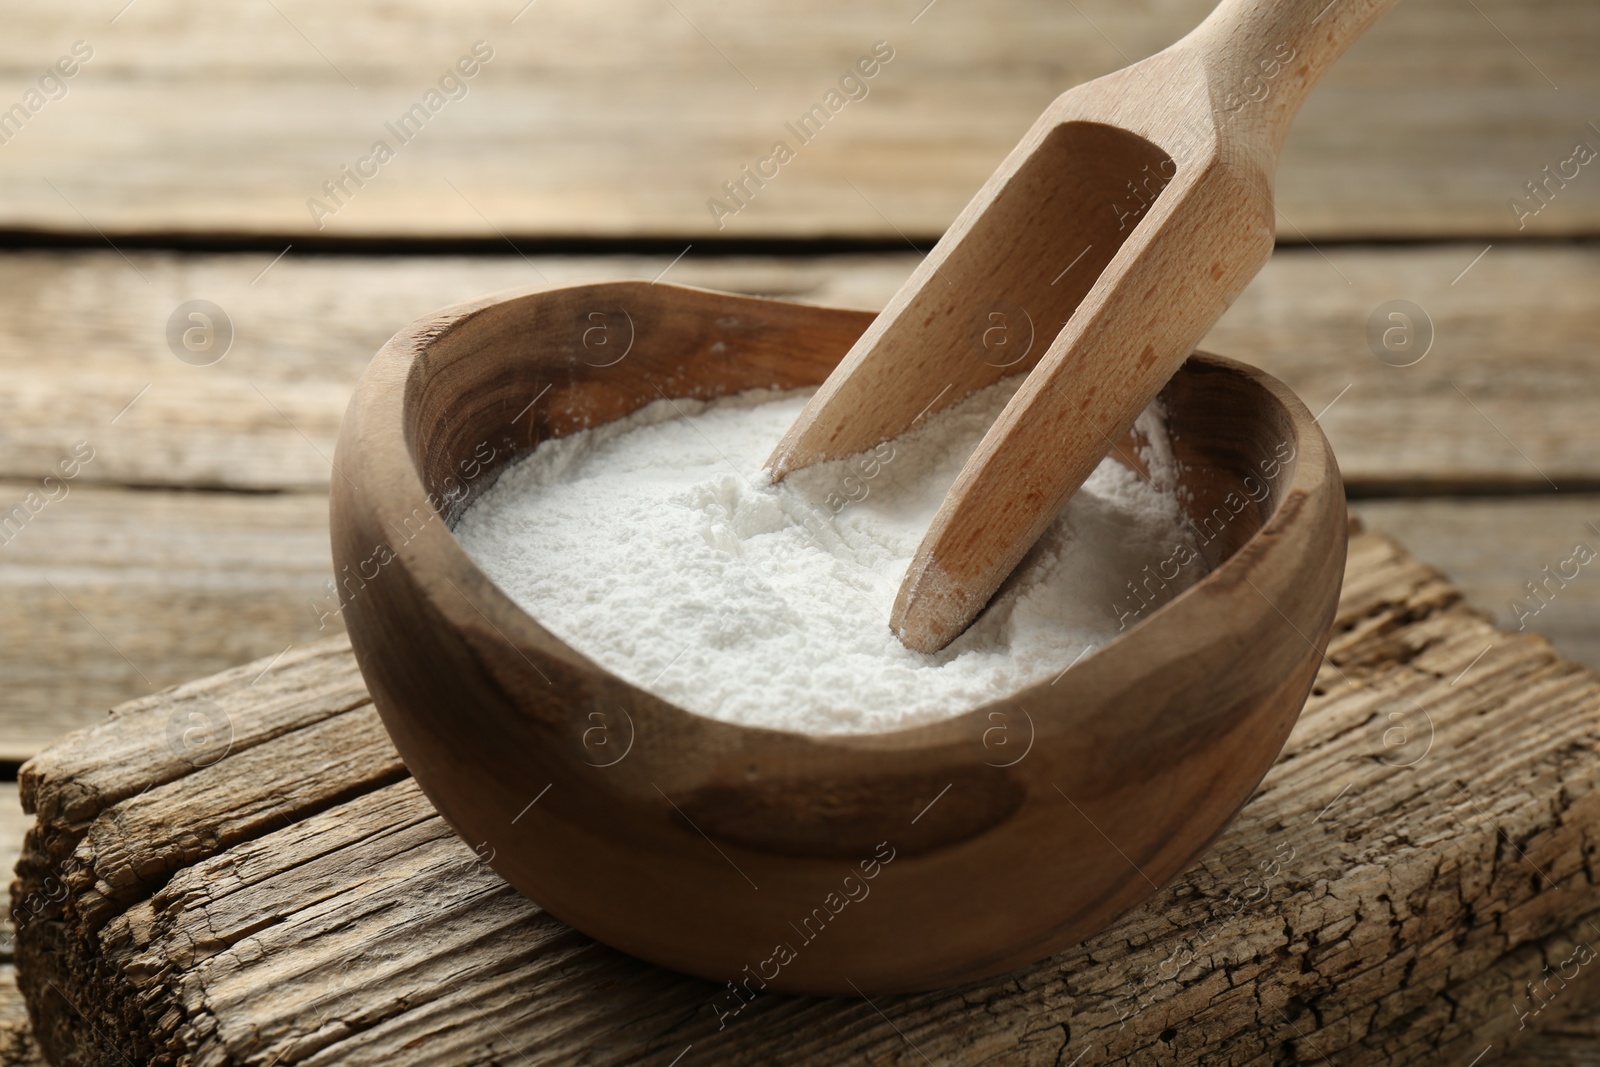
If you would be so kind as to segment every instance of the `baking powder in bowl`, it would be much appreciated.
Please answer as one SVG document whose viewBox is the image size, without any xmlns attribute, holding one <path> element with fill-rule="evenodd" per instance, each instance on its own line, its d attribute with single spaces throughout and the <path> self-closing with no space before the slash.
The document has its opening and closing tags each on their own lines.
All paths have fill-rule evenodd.
<svg viewBox="0 0 1600 1067">
<path fill-rule="evenodd" d="M 1021 380 L 992 385 L 872 452 L 796 471 L 774 485 L 762 468 L 768 454 L 804 405 L 808 392 L 756 392 L 713 401 L 656 401 L 625 419 L 544 443 L 509 468 L 463 515 L 454 532 L 482 570 L 547 629 L 605 669 L 692 712 L 731 722 L 821 734 L 882 732 L 949 717 L 1057 677 L 1087 653 L 1204 576 L 1180 503 L 1177 471 L 1158 407 L 1140 415 L 1149 479 L 1108 458 L 1088 479 L 976 622 L 943 651 L 929 656 L 905 649 L 887 626 L 896 591 L 918 544 L 961 467 Z M 1189 560 L 1173 578 L 1151 583 L 1146 568 L 1175 559 Z"/>
</svg>

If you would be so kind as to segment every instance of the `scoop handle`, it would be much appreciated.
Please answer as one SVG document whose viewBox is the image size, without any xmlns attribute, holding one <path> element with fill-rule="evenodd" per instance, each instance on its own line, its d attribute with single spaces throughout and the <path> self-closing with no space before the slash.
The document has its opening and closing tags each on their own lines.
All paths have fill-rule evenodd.
<svg viewBox="0 0 1600 1067">
<path fill-rule="evenodd" d="M 1219 126 L 1237 125 L 1266 135 L 1273 159 L 1305 97 L 1331 65 L 1398 0 L 1222 0 L 1213 11 L 1185 40 L 1206 67 Z"/>
</svg>

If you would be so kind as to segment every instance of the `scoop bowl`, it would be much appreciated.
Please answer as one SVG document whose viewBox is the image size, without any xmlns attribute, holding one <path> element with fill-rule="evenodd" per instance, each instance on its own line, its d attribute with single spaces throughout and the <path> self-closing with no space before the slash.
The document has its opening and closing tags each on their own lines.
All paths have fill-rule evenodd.
<svg viewBox="0 0 1600 1067">
<path fill-rule="evenodd" d="M 866 995 L 946 987 L 1024 966 L 1093 935 L 1193 862 L 1240 808 L 1280 751 L 1316 676 L 1334 616 L 1345 556 L 1344 490 L 1329 447 L 1308 411 L 1282 383 L 1249 366 L 1197 352 L 1162 392 L 1201 556 L 1131 576 L 1123 633 L 1057 677 L 947 720 L 878 735 L 814 736 L 725 723 L 691 713 L 615 676 L 541 626 L 472 562 L 450 527 L 505 466 L 543 441 L 617 419 L 653 401 L 818 385 L 874 319 L 872 314 L 629 281 L 510 292 L 445 309 L 405 327 L 375 356 L 351 402 L 338 438 L 331 510 L 334 561 L 353 650 L 386 727 L 416 780 L 461 837 L 523 894 L 594 939 L 666 967 L 727 983 L 708 1008 L 726 1018 L 761 990 Z M 1207 576 L 1159 608 L 1140 611 L 1139 587 L 1181 566 L 1206 566 Z"/>
</svg>

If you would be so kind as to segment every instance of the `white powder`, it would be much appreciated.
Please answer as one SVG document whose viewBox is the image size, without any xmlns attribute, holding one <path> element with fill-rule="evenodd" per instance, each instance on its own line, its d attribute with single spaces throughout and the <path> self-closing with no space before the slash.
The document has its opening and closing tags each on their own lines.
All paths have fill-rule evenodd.
<svg viewBox="0 0 1600 1067">
<path fill-rule="evenodd" d="M 804 404 L 806 393 L 750 393 L 713 402 L 658 401 L 623 420 L 545 443 L 508 469 L 461 518 L 455 534 L 487 575 L 548 629 L 606 669 L 690 711 L 714 718 L 818 734 L 889 730 L 948 717 L 1057 675 L 1119 632 L 1118 612 L 1135 601 L 1127 583 L 1192 541 L 1183 525 L 1171 453 L 1158 410 L 1140 416 L 1150 481 L 1107 459 L 1075 494 L 1012 579 L 970 629 L 937 655 L 916 654 L 900 644 L 886 625 L 899 583 L 934 513 L 964 462 L 1021 380 L 991 386 L 875 452 L 798 471 L 773 486 L 761 466 Z M 1193 561 L 1159 595 L 1168 599 L 1200 578 L 1204 565 Z"/>
</svg>

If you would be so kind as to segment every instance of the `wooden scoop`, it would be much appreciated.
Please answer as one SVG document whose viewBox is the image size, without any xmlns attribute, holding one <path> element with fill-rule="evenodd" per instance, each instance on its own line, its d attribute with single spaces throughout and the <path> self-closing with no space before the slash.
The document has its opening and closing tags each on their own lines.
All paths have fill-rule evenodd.
<svg viewBox="0 0 1600 1067">
<path fill-rule="evenodd" d="M 819 461 L 855 454 L 904 433 L 930 414 L 1007 375 L 1031 371 L 954 482 L 907 571 L 890 622 L 906 647 L 935 652 L 963 632 L 1076 490 L 1266 261 L 1274 244 L 1273 178 L 1280 148 L 1301 101 L 1325 71 L 1395 0 L 1224 0 L 1198 28 L 1165 51 L 1058 97 L 996 171 L 807 405 L 767 462 L 775 479 Z"/>
</svg>

